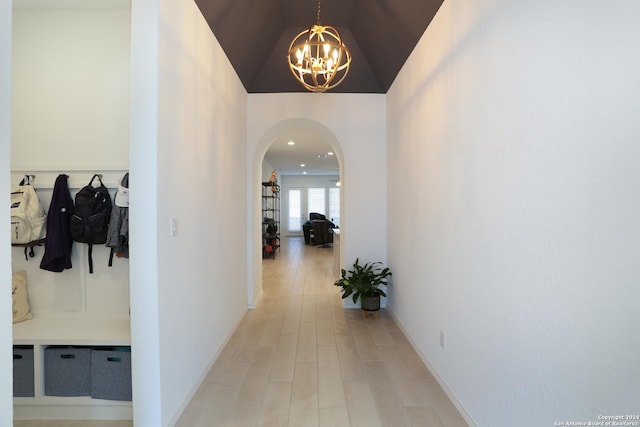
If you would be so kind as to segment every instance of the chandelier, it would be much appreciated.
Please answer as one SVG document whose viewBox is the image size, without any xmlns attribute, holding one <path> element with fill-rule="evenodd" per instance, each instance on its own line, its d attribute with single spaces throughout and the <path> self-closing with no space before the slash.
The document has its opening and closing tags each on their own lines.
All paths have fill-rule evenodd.
<svg viewBox="0 0 640 427">
<path fill-rule="evenodd" d="M 288 55 L 288 62 L 291 71 L 298 81 L 308 90 L 312 92 L 324 92 L 337 86 L 342 82 L 348 73 L 351 61 L 351 53 L 344 43 L 337 29 L 330 26 L 324 26 L 320 24 L 320 15 L 321 1 L 318 0 L 317 17 L 317 24 L 312 25 L 309 29 L 298 34 L 290 44 Z"/>
</svg>

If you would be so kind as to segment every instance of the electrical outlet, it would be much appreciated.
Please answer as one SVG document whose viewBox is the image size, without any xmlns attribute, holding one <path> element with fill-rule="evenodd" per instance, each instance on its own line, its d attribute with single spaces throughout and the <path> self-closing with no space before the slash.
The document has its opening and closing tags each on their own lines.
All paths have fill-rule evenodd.
<svg viewBox="0 0 640 427">
<path fill-rule="evenodd" d="M 446 348 L 445 334 L 441 330 L 440 335 L 440 345 L 443 350 Z"/>
</svg>

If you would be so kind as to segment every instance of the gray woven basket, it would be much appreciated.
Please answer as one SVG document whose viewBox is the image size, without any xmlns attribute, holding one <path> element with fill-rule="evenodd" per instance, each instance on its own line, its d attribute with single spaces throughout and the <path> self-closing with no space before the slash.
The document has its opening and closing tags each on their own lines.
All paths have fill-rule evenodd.
<svg viewBox="0 0 640 427">
<path fill-rule="evenodd" d="M 361 306 L 362 310 L 369 311 L 378 311 L 380 308 L 380 296 L 378 295 L 379 296 L 369 297 L 361 297 Z"/>
</svg>

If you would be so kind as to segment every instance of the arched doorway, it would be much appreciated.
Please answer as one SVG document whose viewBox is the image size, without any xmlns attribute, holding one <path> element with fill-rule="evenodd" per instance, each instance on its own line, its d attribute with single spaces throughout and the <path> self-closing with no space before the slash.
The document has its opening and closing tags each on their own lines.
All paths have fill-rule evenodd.
<svg viewBox="0 0 640 427">
<path fill-rule="evenodd" d="M 261 198 L 261 189 L 259 184 L 263 173 L 262 166 L 265 155 L 270 146 L 277 140 L 288 139 L 288 135 L 307 135 L 314 138 L 324 140 L 330 146 L 338 161 L 340 182 L 343 182 L 343 170 L 344 166 L 342 147 L 332 131 L 325 126 L 313 120 L 300 118 L 294 118 L 281 121 L 270 128 L 260 137 L 253 154 L 253 164 L 251 165 L 252 177 L 249 186 L 252 190 L 248 204 L 249 222 L 247 234 L 248 246 L 248 263 L 251 267 L 248 276 L 248 307 L 254 309 L 262 294 L 262 254 L 261 243 L 262 239 Z M 342 191 L 340 197 L 340 216 L 344 217 L 344 196 Z"/>
</svg>

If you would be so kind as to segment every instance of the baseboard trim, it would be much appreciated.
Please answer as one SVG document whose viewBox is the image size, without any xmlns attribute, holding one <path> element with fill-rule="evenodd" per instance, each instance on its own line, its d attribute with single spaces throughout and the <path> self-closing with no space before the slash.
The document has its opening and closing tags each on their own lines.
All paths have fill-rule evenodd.
<svg viewBox="0 0 640 427">
<path fill-rule="evenodd" d="M 449 398 L 453 404 L 470 427 L 477 427 L 477 424 L 468 413 L 453 392 L 452 392 L 438 372 L 420 350 L 404 326 L 388 307 L 387 311 L 401 330 L 411 345 L 427 368 Z"/>
<path fill-rule="evenodd" d="M 237 320 L 231 329 L 225 340 L 209 363 L 191 391 L 181 405 L 179 409 L 169 423 L 167 426 L 174 427 L 180 419 L 195 396 L 195 395 L 202 385 L 207 376 L 220 356 L 223 350 L 227 345 L 246 314 L 245 311 Z"/>
<path fill-rule="evenodd" d="M 259 295 L 255 298 L 255 301 L 251 302 L 249 302 L 248 307 L 249 310 L 254 310 L 259 305 L 262 300 L 264 295 L 263 291 L 260 291 Z"/>
</svg>

